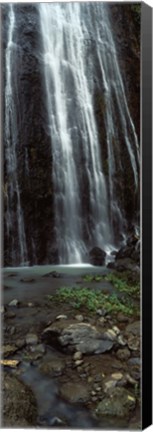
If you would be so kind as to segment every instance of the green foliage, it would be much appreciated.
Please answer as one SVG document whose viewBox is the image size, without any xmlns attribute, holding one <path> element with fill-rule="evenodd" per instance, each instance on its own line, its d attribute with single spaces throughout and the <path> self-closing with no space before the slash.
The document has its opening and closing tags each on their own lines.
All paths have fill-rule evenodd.
<svg viewBox="0 0 153 432">
<path fill-rule="evenodd" d="M 110 273 L 109 275 L 105 276 L 105 280 L 111 282 L 116 289 L 121 292 L 129 295 L 134 298 L 139 299 L 140 297 L 140 283 L 137 282 L 137 283 L 131 285 L 127 279 L 128 277 L 128 275 L 121 276 L 114 273 Z"/>
<path fill-rule="evenodd" d="M 98 275 L 92 275 L 88 274 L 84 276 L 83 275 L 83 280 L 86 282 L 93 282 L 94 281 L 99 282 L 104 278 L 102 276 Z"/>
<path fill-rule="evenodd" d="M 86 308 L 90 311 L 94 312 L 98 309 L 101 308 L 105 309 L 108 313 L 115 312 L 121 312 L 128 315 L 132 315 L 134 312 L 134 307 L 131 302 L 127 302 L 118 298 L 116 294 L 109 295 L 103 293 L 99 291 L 98 292 L 88 288 L 82 287 L 63 287 L 58 290 L 56 296 L 56 300 L 62 303 L 65 302 L 69 304 L 73 307 L 78 309 L 82 307 Z"/>
</svg>

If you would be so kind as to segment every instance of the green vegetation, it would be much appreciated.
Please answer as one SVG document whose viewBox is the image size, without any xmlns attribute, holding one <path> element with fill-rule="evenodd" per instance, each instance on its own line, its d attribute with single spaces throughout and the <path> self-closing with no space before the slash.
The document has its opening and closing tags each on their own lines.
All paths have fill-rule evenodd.
<svg viewBox="0 0 153 432">
<path fill-rule="evenodd" d="M 99 275 L 94 275 L 88 274 L 84 276 L 83 275 L 83 280 L 86 282 L 94 282 L 92 281 L 100 282 L 103 278 L 103 276 Z"/>
<path fill-rule="evenodd" d="M 132 315 L 135 311 L 135 307 L 132 302 L 128 299 L 119 299 L 116 294 L 110 294 L 112 295 L 105 294 L 99 291 L 95 291 L 91 289 L 83 287 L 61 287 L 58 291 L 55 297 L 55 301 L 61 303 L 65 302 L 77 309 L 84 308 L 92 312 L 96 312 L 96 310 L 100 308 L 104 309 L 108 313 L 114 313 L 121 312 L 127 315 Z M 50 298 L 48 295 L 48 299 L 52 300 L 52 295 Z"/>
<path fill-rule="evenodd" d="M 121 292 L 129 295 L 136 299 L 139 299 L 140 297 L 140 283 L 136 282 L 134 285 L 129 282 L 128 278 L 128 274 L 125 273 L 122 277 L 118 274 L 114 273 L 110 273 L 109 275 L 105 276 L 105 280 L 111 282 L 116 289 Z"/>
</svg>

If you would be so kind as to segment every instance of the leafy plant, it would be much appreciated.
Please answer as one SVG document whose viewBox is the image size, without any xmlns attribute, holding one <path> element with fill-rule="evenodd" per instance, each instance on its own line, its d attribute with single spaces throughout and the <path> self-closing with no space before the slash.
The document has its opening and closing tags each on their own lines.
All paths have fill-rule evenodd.
<svg viewBox="0 0 153 432">
<path fill-rule="evenodd" d="M 109 295 L 98 291 L 98 292 L 88 288 L 82 287 L 61 287 L 58 291 L 55 297 L 61 303 L 65 302 L 70 304 L 73 307 L 78 309 L 85 306 L 89 311 L 96 312 L 96 310 L 100 308 L 105 309 L 108 313 L 113 312 L 121 312 L 128 315 L 132 315 L 135 310 L 133 303 L 129 301 L 127 303 L 123 299 L 119 299 L 116 294 Z"/>
</svg>

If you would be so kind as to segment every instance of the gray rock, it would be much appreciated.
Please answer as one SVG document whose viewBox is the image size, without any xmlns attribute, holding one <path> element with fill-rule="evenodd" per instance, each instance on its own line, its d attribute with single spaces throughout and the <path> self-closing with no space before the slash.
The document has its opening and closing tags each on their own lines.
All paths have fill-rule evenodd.
<svg viewBox="0 0 153 432">
<path fill-rule="evenodd" d="M 136 404 L 136 400 L 134 396 L 129 392 L 126 389 L 118 387 L 116 387 L 110 389 L 110 394 L 107 395 L 98 405 L 96 409 L 96 413 L 99 415 L 106 416 L 120 417 L 124 417 L 128 416 L 131 411 L 135 408 Z"/>
<path fill-rule="evenodd" d="M 25 341 L 26 339 L 26 344 L 29 345 L 36 345 L 38 342 L 38 336 L 36 334 L 28 333 L 26 336 L 26 337 Z"/>
<path fill-rule="evenodd" d="M 65 350 L 71 352 L 79 351 L 83 354 L 99 354 L 111 350 L 114 344 L 114 340 L 111 339 L 109 334 L 105 333 L 100 333 L 95 327 L 90 324 L 86 323 L 74 323 L 64 327 L 62 322 L 60 326 L 55 323 L 44 330 L 42 335 L 42 339 L 48 344 L 57 348 Z"/>
</svg>

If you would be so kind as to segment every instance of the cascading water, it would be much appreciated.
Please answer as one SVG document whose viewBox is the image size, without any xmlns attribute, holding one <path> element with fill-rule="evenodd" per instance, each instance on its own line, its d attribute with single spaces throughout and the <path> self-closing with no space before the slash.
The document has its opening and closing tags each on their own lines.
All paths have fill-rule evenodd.
<svg viewBox="0 0 153 432">
<path fill-rule="evenodd" d="M 9 248 L 12 262 L 17 263 L 19 262 L 23 264 L 27 261 L 27 251 L 25 234 L 23 213 L 21 208 L 20 191 L 18 180 L 17 148 L 18 138 L 17 104 L 15 94 L 17 87 L 16 45 L 13 40 L 15 29 L 15 16 L 13 8 L 13 5 L 10 5 L 9 18 L 8 37 L 5 62 L 6 68 L 5 95 L 5 118 L 4 133 L 6 145 L 5 152 L 7 182 L 5 186 L 6 208 L 6 224 L 7 234 L 9 241 Z"/>
<path fill-rule="evenodd" d="M 109 254 L 113 250 L 119 248 L 134 224 L 138 226 L 139 206 L 139 150 L 138 141 L 130 110 L 138 106 L 139 91 L 131 97 L 130 81 L 126 77 L 133 77 L 133 65 L 127 68 L 128 54 L 124 50 L 127 35 L 120 25 L 117 31 L 114 21 L 114 12 L 109 4 L 100 2 L 46 3 L 26 5 L 9 4 L 3 7 L 4 29 L 3 47 L 4 73 L 4 165 L 5 265 L 46 264 L 77 264 L 85 262 L 89 259 L 89 250 L 97 246 Z M 133 42 L 133 32 L 130 40 L 136 74 L 139 67 L 139 51 L 138 33 L 133 23 L 133 30 L 137 43 Z M 122 46 L 125 53 L 125 63 L 122 57 Z M 137 109 L 134 119 L 139 122 Z M 118 41 L 118 31 L 121 38 L 121 47 Z M 123 13 L 120 9 L 119 23 Z"/>
<path fill-rule="evenodd" d="M 56 241 L 59 249 L 60 262 L 81 262 L 86 251 L 86 247 L 98 246 L 107 251 L 111 248 L 114 242 L 112 221 L 115 215 L 121 235 L 124 235 L 124 216 L 118 201 L 114 183 L 116 164 L 120 165 L 120 170 L 124 173 L 124 167 L 122 163 L 122 151 L 120 143 L 116 148 L 113 143 L 119 139 L 118 130 L 115 125 L 115 110 L 117 110 L 119 119 L 119 126 L 124 136 L 124 141 L 132 169 L 135 189 L 138 187 L 138 143 L 133 123 L 129 111 L 113 38 L 107 7 L 101 3 L 94 4 L 94 16 L 92 6 L 81 3 L 55 4 L 40 3 L 39 7 L 43 46 L 43 58 L 48 114 L 48 126 L 53 157 L 53 173 Z M 92 37 L 94 41 L 94 56 L 98 58 L 101 72 L 101 85 L 104 90 L 105 112 L 104 117 L 107 143 L 109 184 L 107 186 L 103 170 L 103 152 L 99 144 L 98 133 L 94 109 L 94 70 L 93 57 L 87 56 L 87 46 Z"/>
</svg>

